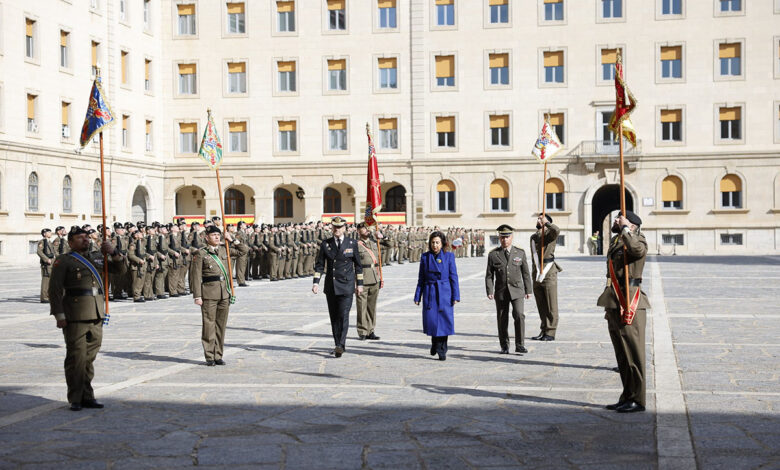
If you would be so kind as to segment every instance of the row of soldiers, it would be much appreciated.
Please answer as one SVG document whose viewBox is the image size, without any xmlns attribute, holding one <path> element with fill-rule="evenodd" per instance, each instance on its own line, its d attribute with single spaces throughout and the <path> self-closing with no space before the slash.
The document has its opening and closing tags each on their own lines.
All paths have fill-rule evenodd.
<svg viewBox="0 0 780 470">
<path fill-rule="evenodd" d="M 133 299 L 136 303 L 189 295 L 187 278 L 192 257 L 196 251 L 206 245 L 205 235 L 207 227 L 213 224 L 222 230 L 222 221 L 219 216 L 201 222 L 195 221 L 188 227 L 184 219 L 170 224 L 152 223 L 113 223 L 113 230 L 107 228 L 107 238 L 123 257 L 126 269 L 120 274 L 110 274 L 110 300 Z M 333 236 L 329 224 L 316 223 L 267 225 L 248 224 L 241 221 L 236 224 L 227 224 L 227 231 L 231 234 L 230 253 L 234 276 L 239 287 L 248 286 L 248 281 L 266 279 L 273 281 L 312 276 L 316 257 L 322 241 Z M 382 264 L 417 262 L 427 247 L 427 239 L 433 228 L 385 225 L 380 227 L 381 253 Z M 48 303 L 48 282 L 53 261 L 57 256 L 69 252 L 66 227 L 58 226 L 53 233 L 50 229 L 42 229 L 37 251 L 40 261 L 42 278 L 40 302 Z M 462 241 L 454 250 L 458 257 L 485 256 L 485 231 L 453 227 L 447 231 L 448 239 Z M 90 251 L 98 252 L 102 241 L 102 226 L 83 225 L 90 239 Z M 355 240 L 359 238 L 356 226 L 350 226 L 344 235 Z"/>
</svg>

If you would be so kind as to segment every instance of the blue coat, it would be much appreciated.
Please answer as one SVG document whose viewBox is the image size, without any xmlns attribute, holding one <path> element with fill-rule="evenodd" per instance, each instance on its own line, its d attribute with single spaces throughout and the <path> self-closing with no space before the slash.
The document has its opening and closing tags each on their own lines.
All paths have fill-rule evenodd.
<svg viewBox="0 0 780 470">
<path fill-rule="evenodd" d="M 423 331 L 430 336 L 446 336 L 454 334 L 454 311 L 452 301 L 460 301 L 458 277 L 454 254 L 450 252 L 440 252 L 438 256 L 429 251 L 421 255 L 417 287 L 414 298 L 414 302 L 422 302 Z"/>
</svg>

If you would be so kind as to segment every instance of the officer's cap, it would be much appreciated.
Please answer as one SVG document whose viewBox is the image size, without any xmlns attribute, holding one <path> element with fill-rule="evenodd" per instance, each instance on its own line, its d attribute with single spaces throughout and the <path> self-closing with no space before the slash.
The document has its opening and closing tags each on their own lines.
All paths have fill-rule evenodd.
<svg viewBox="0 0 780 470">
<path fill-rule="evenodd" d="M 55 232 L 56 230 L 57 232 L 66 228 L 63 226 L 58 226 L 55 228 Z"/>
<path fill-rule="evenodd" d="M 116 230 L 117 229 L 124 228 L 123 224 L 120 222 L 116 222 L 113 224 L 113 228 Z"/>
<path fill-rule="evenodd" d="M 136 225 L 137 225 L 138 228 L 142 228 L 146 227 L 146 223 L 143 221 L 138 221 Z"/>
<path fill-rule="evenodd" d="M 641 219 L 638 215 L 631 211 L 626 211 L 626 217 L 630 223 L 631 222 L 634 225 L 639 226 L 643 223 Z"/>
<path fill-rule="evenodd" d="M 501 224 L 497 229 L 499 236 L 510 236 L 513 234 L 514 230 L 512 227 L 506 224 Z"/>
<path fill-rule="evenodd" d="M 366 228 L 367 228 L 367 226 L 365 222 L 361 222 L 357 224 L 357 229 Z"/>
<path fill-rule="evenodd" d="M 87 234 L 88 232 L 82 228 L 78 226 L 73 226 L 68 234 L 68 237 L 67 237 L 69 241 L 74 237 L 81 234 Z"/>
<path fill-rule="evenodd" d="M 97 232 L 95 229 L 89 229 L 87 232 L 88 235 L 91 235 Z"/>
<path fill-rule="evenodd" d="M 211 219 L 213 221 L 220 220 L 222 219 L 218 216 L 213 216 Z"/>
<path fill-rule="evenodd" d="M 346 225 L 346 220 L 339 216 L 335 216 L 337 217 L 332 218 L 331 223 L 334 228 L 342 227 Z"/>
<path fill-rule="evenodd" d="M 552 217 L 548 214 L 545 214 L 545 217 L 549 223 L 552 223 L 553 221 Z"/>
<path fill-rule="evenodd" d="M 213 233 L 221 233 L 220 229 L 216 226 L 214 225 L 210 225 L 205 231 L 207 235 Z"/>
<path fill-rule="evenodd" d="M 191 226 L 197 226 L 201 225 L 200 222 L 196 221 L 193 221 L 191 224 Z M 187 223 L 183 224 L 186 225 L 186 224 Z"/>
<path fill-rule="evenodd" d="M 41 230 L 41 234 L 43 237 L 45 233 L 50 232 L 51 232 L 51 229 L 47 228 L 45 228 Z"/>
</svg>

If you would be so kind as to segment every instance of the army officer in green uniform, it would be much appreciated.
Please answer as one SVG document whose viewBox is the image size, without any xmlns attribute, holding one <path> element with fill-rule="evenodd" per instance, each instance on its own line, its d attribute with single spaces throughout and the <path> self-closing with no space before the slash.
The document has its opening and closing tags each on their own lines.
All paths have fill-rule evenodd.
<svg viewBox="0 0 780 470">
<path fill-rule="evenodd" d="M 207 366 L 226 365 L 223 360 L 224 338 L 230 303 L 235 301 L 231 288 L 227 268 L 227 254 L 225 248 L 221 244 L 221 231 L 216 225 L 210 225 L 206 230 L 206 239 L 207 245 L 195 252 L 190 269 L 190 289 L 193 295 L 195 304 L 201 307 L 202 319 L 202 343 Z M 225 232 L 226 242 L 232 241 L 230 234 Z"/>
<path fill-rule="evenodd" d="M 616 234 L 611 240 L 607 254 L 607 285 L 596 304 L 606 309 L 605 317 L 616 357 L 623 387 L 623 391 L 617 403 L 608 405 L 606 409 L 615 410 L 621 413 L 641 412 L 645 410 L 646 387 L 645 374 L 645 338 L 646 310 L 650 305 L 645 293 L 641 291 L 642 276 L 647 252 L 647 243 L 644 235 L 640 232 L 641 220 L 634 212 L 627 211 L 625 216 L 619 216 L 613 225 L 612 232 Z M 625 271 L 626 261 L 628 266 L 629 286 L 629 311 L 635 311 L 633 319 L 622 311 L 621 304 L 625 304 Z"/>
<path fill-rule="evenodd" d="M 523 353 L 528 352 L 524 345 L 524 300 L 529 298 L 532 291 L 532 286 L 527 259 L 524 251 L 512 245 L 514 229 L 510 225 L 503 224 L 497 228 L 500 246 L 491 251 L 488 257 L 485 281 L 488 298 L 495 300 L 497 314 L 498 332 L 501 349 L 501 354 L 508 354 L 509 343 L 508 324 L 509 308 L 511 303 L 514 325 L 516 352 Z"/>
<path fill-rule="evenodd" d="M 66 346 L 66 356 L 64 366 L 68 391 L 67 395 L 71 410 L 78 411 L 84 408 L 104 408 L 95 399 L 91 382 L 94 376 L 93 364 L 102 343 L 102 328 L 105 317 L 104 303 L 105 288 L 101 275 L 105 256 L 109 257 L 109 267 L 112 272 L 122 273 L 125 268 L 124 258 L 116 250 L 110 241 L 103 240 L 100 251 L 90 251 L 90 241 L 87 231 L 76 226 L 67 236 L 70 252 L 58 256 L 52 266 L 49 287 L 50 311 L 56 320 L 57 327 L 63 330 Z"/>
<path fill-rule="evenodd" d="M 380 260 L 376 241 L 371 239 L 369 229 L 365 222 L 361 222 L 358 226 L 358 246 L 363 275 L 363 294 L 356 294 L 357 326 L 359 340 L 377 340 L 381 338 L 375 334 L 376 318 L 376 307 L 379 291 L 384 286 L 384 282 L 380 279 L 379 266 Z"/>
</svg>

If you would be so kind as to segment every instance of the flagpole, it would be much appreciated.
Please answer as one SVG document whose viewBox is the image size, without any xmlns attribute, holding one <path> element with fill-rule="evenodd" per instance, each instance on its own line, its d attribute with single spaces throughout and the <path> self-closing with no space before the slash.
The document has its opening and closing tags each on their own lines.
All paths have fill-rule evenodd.
<svg viewBox="0 0 780 470">
<path fill-rule="evenodd" d="M 620 209 L 623 217 L 626 217 L 625 183 L 624 164 L 623 128 L 622 120 L 618 126 L 619 153 L 620 175 Z M 625 311 L 628 315 L 630 293 L 629 290 L 629 276 L 627 251 L 624 246 L 623 252 L 624 256 L 624 271 L 626 299 Z"/>
<path fill-rule="evenodd" d="M 540 243 L 541 247 L 540 260 L 540 267 L 539 276 L 541 276 L 544 271 L 544 230 L 546 223 L 546 190 L 547 168 L 547 161 L 546 158 L 544 162 L 543 185 L 542 210 L 542 222 Z"/>
<path fill-rule="evenodd" d="M 374 237 L 376 238 L 378 253 L 380 282 L 380 286 L 383 281 L 382 265 L 381 244 L 378 237 Z M 379 224 L 377 220 L 376 224 L 375 233 L 379 233 Z M 383 236 L 384 238 L 384 233 Z"/>
<path fill-rule="evenodd" d="M 220 177 L 219 173 L 219 169 L 217 167 L 216 172 L 216 177 L 218 186 L 221 214 L 222 215 L 223 229 L 227 236 L 227 223 L 225 218 L 223 196 Z M 228 278 L 231 290 L 233 297 L 235 297 L 235 292 L 233 282 L 233 277 L 229 247 L 229 243 L 226 235 L 225 240 L 225 244 L 227 260 L 227 264 Z M 210 116 L 210 109 L 209 114 Z"/>
<path fill-rule="evenodd" d="M 105 187 L 103 134 L 102 130 L 99 134 L 100 167 L 101 202 L 102 218 L 102 238 L 105 243 L 106 240 L 106 210 Z M 103 266 L 103 279 L 105 310 L 106 318 L 109 318 L 109 295 L 108 291 L 109 287 L 108 268 L 108 260 L 104 259 Z M 107 256 L 104 253 L 104 258 Z"/>
</svg>

